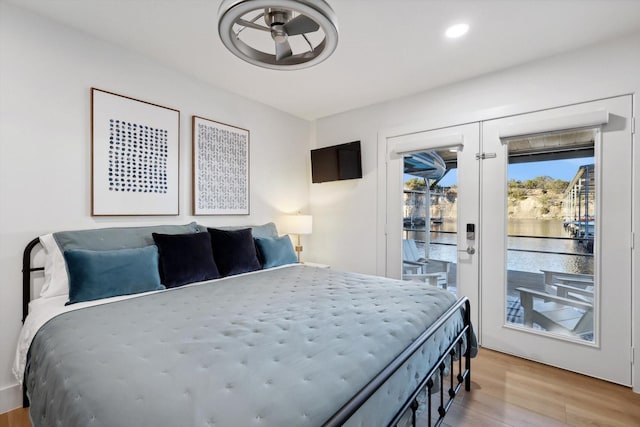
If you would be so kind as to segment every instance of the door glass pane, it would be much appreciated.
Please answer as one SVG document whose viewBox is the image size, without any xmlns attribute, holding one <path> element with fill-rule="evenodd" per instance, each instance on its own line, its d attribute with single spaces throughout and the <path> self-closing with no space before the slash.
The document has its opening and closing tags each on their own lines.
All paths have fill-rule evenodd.
<svg viewBox="0 0 640 427">
<path fill-rule="evenodd" d="M 596 173 L 595 142 L 599 132 L 595 130 L 551 134 L 508 141 L 508 173 L 507 198 L 508 220 L 506 313 L 507 323 L 585 342 L 594 342 L 595 281 L 594 266 L 596 231 L 596 207 L 599 196 L 596 192 Z"/>
<path fill-rule="evenodd" d="M 453 149 L 443 149 L 411 154 L 404 158 L 403 238 L 403 280 L 418 280 L 447 289 L 455 295 L 457 290 L 456 281 L 457 241 L 456 237 L 457 227 L 457 152 Z"/>
</svg>

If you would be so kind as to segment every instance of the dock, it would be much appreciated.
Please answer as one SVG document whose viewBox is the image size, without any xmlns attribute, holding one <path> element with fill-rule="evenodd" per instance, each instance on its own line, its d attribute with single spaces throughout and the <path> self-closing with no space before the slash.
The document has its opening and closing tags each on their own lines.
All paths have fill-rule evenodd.
<svg viewBox="0 0 640 427">
<path fill-rule="evenodd" d="M 594 163 L 580 166 L 574 177 L 565 190 L 563 203 L 565 210 L 564 220 L 563 224 L 570 236 L 578 239 L 581 245 L 593 254 L 596 220 L 594 214 L 595 210 L 596 188 L 596 176 Z"/>
</svg>

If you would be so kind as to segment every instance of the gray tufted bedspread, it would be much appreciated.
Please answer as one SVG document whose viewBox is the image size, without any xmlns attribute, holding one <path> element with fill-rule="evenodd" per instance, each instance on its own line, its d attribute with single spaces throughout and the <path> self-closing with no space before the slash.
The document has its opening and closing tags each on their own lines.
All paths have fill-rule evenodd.
<svg viewBox="0 0 640 427">
<path fill-rule="evenodd" d="M 34 427 L 205 426 L 319 426 L 455 302 L 451 293 L 427 285 L 297 265 L 210 282 L 61 314 L 43 326 L 32 343 L 25 377 L 31 402 L 30 412 Z M 434 341 L 413 358 L 350 420 L 349 425 L 384 426 L 417 381 L 417 371 L 432 363 L 462 323 L 461 315 L 434 337 Z"/>
</svg>

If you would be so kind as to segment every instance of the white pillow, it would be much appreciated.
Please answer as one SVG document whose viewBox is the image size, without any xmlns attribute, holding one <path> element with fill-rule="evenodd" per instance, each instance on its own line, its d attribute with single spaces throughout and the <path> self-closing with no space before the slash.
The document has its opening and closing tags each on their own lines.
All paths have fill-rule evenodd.
<svg viewBox="0 0 640 427">
<path fill-rule="evenodd" d="M 46 253 L 45 264 L 45 282 L 41 289 L 40 296 L 45 298 L 69 294 L 69 280 L 63 255 L 52 234 L 47 234 L 39 237 L 41 243 Z"/>
<path fill-rule="evenodd" d="M 39 236 L 39 240 L 44 250 L 45 257 L 44 264 L 44 282 L 40 290 L 40 296 L 48 291 L 49 285 L 51 281 L 53 261 L 51 256 L 47 247 L 50 246 L 49 241 L 53 238 L 51 233 L 46 235 Z"/>
</svg>

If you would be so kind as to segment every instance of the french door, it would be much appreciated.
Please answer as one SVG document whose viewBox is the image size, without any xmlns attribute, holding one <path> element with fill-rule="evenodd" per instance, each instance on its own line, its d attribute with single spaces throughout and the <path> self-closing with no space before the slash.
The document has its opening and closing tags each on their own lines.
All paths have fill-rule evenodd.
<svg viewBox="0 0 640 427">
<path fill-rule="evenodd" d="M 464 125 L 388 138 L 386 142 L 387 164 L 386 273 L 388 277 L 422 280 L 426 277 L 438 276 L 433 284 L 442 286 L 459 296 L 467 296 L 472 304 L 472 323 L 479 325 L 479 285 L 477 245 L 478 240 L 479 192 L 478 180 L 479 164 L 475 157 L 479 147 L 480 127 L 478 123 Z M 427 207 L 426 214 L 418 214 L 416 218 L 411 211 L 419 201 L 414 191 L 406 190 L 405 181 L 414 173 L 421 177 L 419 170 L 426 170 L 431 163 L 439 163 L 433 159 L 441 160 L 446 165 L 443 178 L 449 182 L 445 185 L 437 178 L 428 179 L 426 188 L 416 192 L 426 200 Z M 426 274 L 409 274 L 416 260 L 406 244 L 414 242 L 419 246 L 419 259 L 426 259 Z M 467 227 L 475 231 L 467 233 Z"/>
<path fill-rule="evenodd" d="M 469 298 L 473 309 L 472 318 L 481 346 L 622 384 L 631 385 L 631 195 L 632 173 L 631 96 L 624 96 L 500 119 L 390 137 L 384 141 L 386 157 L 386 276 L 411 280 L 424 280 L 438 274 L 438 279 L 425 281 Z M 444 175 L 422 180 L 418 190 L 408 186 L 411 172 L 423 177 L 428 167 L 418 163 L 444 163 Z M 419 255 L 432 270 L 410 270 L 416 264 L 409 241 L 418 243 Z"/>
<path fill-rule="evenodd" d="M 487 236 L 481 243 L 481 338 L 482 346 L 626 385 L 631 385 L 631 273 L 632 173 L 631 96 L 613 98 L 489 121 L 482 123 L 482 148 L 480 155 L 482 235 Z M 533 182 L 518 178 L 527 168 L 535 170 Z M 525 215 L 522 211 L 523 205 L 530 209 Z"/>
</svg>

